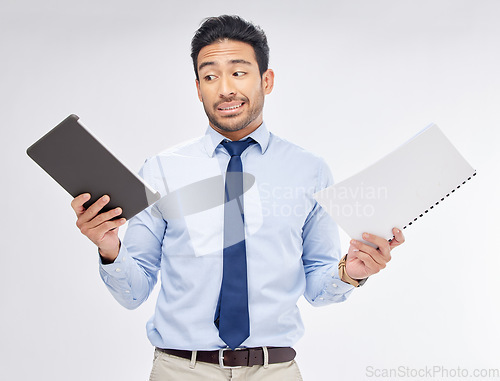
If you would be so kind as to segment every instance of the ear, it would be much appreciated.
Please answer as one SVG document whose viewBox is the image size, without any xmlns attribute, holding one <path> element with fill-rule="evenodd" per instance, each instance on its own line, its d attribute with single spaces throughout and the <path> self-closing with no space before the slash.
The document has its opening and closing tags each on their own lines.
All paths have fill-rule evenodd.
<svg viewBox="0 0 500 381">
<path fill-rule="evenodd" d="M 268 69 L 267 71 L 263 73 L 262 78 L 262 84 L 264 92 L 267 95 L 271 93 L 273 89 L 274 85 L 274 72 L 272 69 Z"/>
<path fill-rule="evenodd" d="M 198 80 L 197 79 L 195 80 L 197 91 L 198 97 L 200 101 L 200 102 L 204 102 L 203 101 L 200 88 L 200 84 Z"/>
</svg>

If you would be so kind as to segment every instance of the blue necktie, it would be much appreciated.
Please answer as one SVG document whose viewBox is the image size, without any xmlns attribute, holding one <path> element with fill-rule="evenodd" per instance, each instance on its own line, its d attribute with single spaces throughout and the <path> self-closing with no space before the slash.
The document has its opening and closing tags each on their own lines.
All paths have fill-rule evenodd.
<svg viewBox="0 0 500 381">
<path fill-rule="evenodd" d="M 223 278 L 214 322 L 219 330 L 219 337 L 233 350 L 239 346 L 250 334 L 248 303 L 247 270 L 244 224 L 243 197 L 243 181 L 241 153 L 250 145 L 256 142 L 250 138 L 243 141 L 225 141 L 221 143 L 231 156 L 226 172 L 224 218 Z"/>
</svg>

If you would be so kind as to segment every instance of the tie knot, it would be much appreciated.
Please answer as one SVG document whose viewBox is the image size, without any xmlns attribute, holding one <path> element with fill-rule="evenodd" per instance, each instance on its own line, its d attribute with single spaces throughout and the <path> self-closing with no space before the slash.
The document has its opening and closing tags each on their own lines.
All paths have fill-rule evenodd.
<svg viewBox="0 0 500 381">
<path fill-rule="evenodd" d="M 252 144 L 256 143 L 255 142 L 252 138 L 248 138 L 242 141 L 227 141 L 225 140 L 220 143 L 224 146 L 224 147 L 231 157 L 234 156 L 240 156 L 246 148 Z"/>
</svg>

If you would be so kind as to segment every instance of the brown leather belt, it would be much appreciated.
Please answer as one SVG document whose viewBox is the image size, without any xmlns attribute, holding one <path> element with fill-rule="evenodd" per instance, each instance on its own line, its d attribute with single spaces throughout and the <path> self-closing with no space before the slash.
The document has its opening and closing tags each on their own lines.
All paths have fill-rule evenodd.
<svg viewBox="0 0 500 381">
<path fill-rule="evenodd" d="M 256 348 L 246 348 L 238 349 L 233 351 L 226 348 L 212 351 L 197 351 L 196 356 L 196 361 L 218 364 L 223 368 L 230 367 L 235 367 L 259 365 L 264 365 L 264 351 L 261 346 Z M 267 347 L 268 359 L 268 364 L 281 363 L 291 361 L 295 358 L 296 353 L 294 349 L 290 347 Z M 175 356 L 187 359 L 192 359 L 192 351 L 184 350 L 168 349 L 156 348 L 160 351 Z"/>
</svg>

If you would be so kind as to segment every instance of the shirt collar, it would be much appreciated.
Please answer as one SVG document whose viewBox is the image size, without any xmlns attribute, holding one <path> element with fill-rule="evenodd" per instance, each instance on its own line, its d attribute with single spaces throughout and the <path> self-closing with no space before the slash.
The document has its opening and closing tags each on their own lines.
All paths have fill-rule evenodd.
<svg viewBox="0 0 500 381">
<path fill-rule="evenodd" d="M 217 147 L 223 139 L 228 139 L 216 131 L 210 126 L 208 126 L 204 138 L 204 146 L 207 153 L 212 158 Z M 261 149 L 261 153 L 264 154 L 267 149 L 269 142 L 270 134 L 264 122 L 256 129 L 256 130 L 241 139 L 242 140 L 248 137 L 253 138 L 259 145 Z"/>
</svg>

